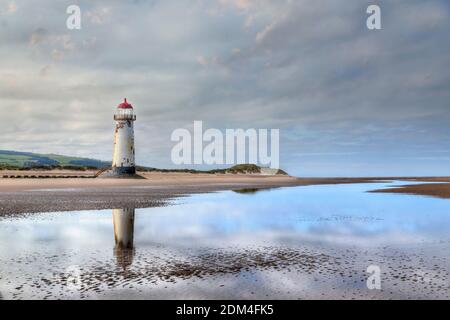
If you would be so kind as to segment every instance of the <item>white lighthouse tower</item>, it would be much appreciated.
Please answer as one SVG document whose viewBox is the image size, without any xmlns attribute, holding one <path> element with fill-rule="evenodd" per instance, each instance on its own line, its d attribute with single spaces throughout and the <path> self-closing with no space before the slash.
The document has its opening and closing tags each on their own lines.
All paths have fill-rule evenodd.
<svg viewBox="0 0 450 320">
<path fill-rule="evenodd" d="M 136 119 L 132 105 L 128 103 L 126 97 L 123 102 L 119 104 L 115 113 L 114 118 L 116 122 L 115 128 L 114 145 L 114 151 L 112 165 L 112 173 L 114 176 L 129 175 L 133 175 L 136 173 L 135 162 L 134 130 L 134 122 Z"/>
</svg>

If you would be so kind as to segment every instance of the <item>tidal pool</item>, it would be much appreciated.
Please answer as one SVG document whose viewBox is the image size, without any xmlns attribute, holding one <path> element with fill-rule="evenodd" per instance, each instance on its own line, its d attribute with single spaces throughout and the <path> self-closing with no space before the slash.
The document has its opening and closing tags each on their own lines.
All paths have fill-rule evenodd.
<svg viewBox="0 0 450 320">
<path fill-rule="evenodd" d="M 169 206 L 149 209 L 119 208 L 109 210 L 43 213 L 0 218 L 0 298 L 5 299 L 298 299 L 450 299 L 450 200 L 399 194 L 370 193 L 366 191 L 405 184 L 401 182 L 383 183 L 309 186 L 256 191 L 244 190 L 195 195 L 174 200 Z M 368 289 L 368 266 L 379 266 L 381 289 Z"/>
</svg>

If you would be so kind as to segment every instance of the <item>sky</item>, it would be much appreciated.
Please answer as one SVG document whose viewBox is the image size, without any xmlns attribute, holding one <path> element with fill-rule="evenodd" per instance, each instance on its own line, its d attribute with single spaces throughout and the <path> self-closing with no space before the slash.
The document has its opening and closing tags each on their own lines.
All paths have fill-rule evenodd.
<svg viewBox="0 0 450 320">
<path fill-rule="evenodd" d="M 450 175 L 450 3 L 445 0 L 321 0 L 206 0 L 100 1 L 0 0 L 0 108 L 2 115 L 0 149 L 70 155 L 111 160 L 114 124 L 112 116 L 117 105 L 126 97 L 135 108 L 136 155 L 138 164 L 163 168 L 176 168 L 170 157 L 174 143 L 169 138 L 176 128 L 192 129 L 194 120 L 201 120 L 205 129 L 264 128 L 280 130 L 280 168 L 299 176 L 353 176 Z M 367 30 L 367 7 L 372 4 L 380 5 L 382 30 Z M 67 7 L 74 4 L 81 8 L 81 30 L 70 30 L 66 27 Z M 202 169 L 217 167 L 213 165 L 193 167 Z"/>
</svg>

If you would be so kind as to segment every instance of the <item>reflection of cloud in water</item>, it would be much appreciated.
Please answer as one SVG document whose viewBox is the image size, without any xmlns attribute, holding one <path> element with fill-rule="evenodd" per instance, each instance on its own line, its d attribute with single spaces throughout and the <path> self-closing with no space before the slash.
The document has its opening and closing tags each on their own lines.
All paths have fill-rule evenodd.
<svg viewBox="0 0 450 320">
<path fill-rule="evenodd" d="M 384 186 L 384 184 L 360 184 L 354 185 L 313 186 L 277 189 L 248 197 L 230 192 L 194 196 L 185 200 L 183 205 L 152 210 L 139 210 L 141 222 L 138 227 L 140 231 L 139 241 L 162 239 L 177 246 L 187 242 L 199 244 L 225 243 L 248 240 L 254 243 L 261 241 L 286 238 L 287 233 L 292 238 L 288 241 L 300 241 L 327 242 L 331 245 L 338 243 L 364 246 L 391 243 L 401 244 L 408 242 L 416 243 L 420 239 L 445 237 L 450 226 L 450 220 L 446 212 L 450 211 L 449 202 L 438 199 L 381 194 L 365 193 L 369 190 Z"/>
<path fill-rule="evenodd" d="M 245 250 L 237 250 L 220 248 L 196 250 L 192 252 L 175 252 L 167 251 L 163 256 L 152 250 L 139 251 L 136 255 L 134 264 L 127 266 L 126 270 L 120 265 L 116 268 L 104 263 L 95 263 L 83 269 L 80 277 L 81 285 L 81 292 L 93 292 L 104 286 L 111 288 L 118 286 L 127 287 L 142 281 L 155 284 L 159 282 L 174 283 L 181 280 L 201 279 L 227 275 L 239 276 L 252 270 L 276 270 L 291 269 L 311 274 L 320 270 L 339 268 L 336 262 L 340 258 L 334 258 L 322 253 L 305 249 L 295 249 L 283 247 L 265 247 L 253 248 L 249 247 Z M 62 273 L 55 277 L 49 278 L 36 279 L 36 285 L 43 283 L 58 287 L 63 291 L 67 283 L 67 274 Z"/>
<path fill-rule="evenodd" d="M 0 244 L 9 243 L 0 250 L 1 272 L 5 279 L 13 278 L 14 286 L 0 282 L 0 288 L 8 299 L 21 282 L 24 287 L 14 293 L 18 296 L 38 297 L 49 283 L 64 292 L 64 270 L 71 265 L 79 265 L 84 277 L 86 294 L 91 294 L 103 284 L 113 291 L 139 285 L 153 285 L 152 292 L 160 292 L 160 282 L 174 284 L 172 294 L 178 296 L 179 280 L 208 279 L 219 286 L 222 277 L 230 290 L 222 296 L 217 289 L 206 285 L 200 293 L 186 287 L 186 297 L 230 297 L 253 298 L 252 292 L 269 292 L 273 296 L 291 298 L 293 288 L 276 283 L 277 279 L 282 283 L 291 277 L 306 284 L 300 290 L 317 286 L 316 278 L 321 277 L 322 284 L 333 285 L 339 293 L 343 285 L 335 282 L 347 277 L 351 280 L 345 288 L 355 287 L 350 271 L 363 277 L 367 263 L 367 251 L 382 248 L 401 250 L 423 248 L 423 244 L 436 243 L 435 255 L 443 259 L 434 263 L 439 266 L 448 266 L 448 231 L 450 227 L 450 200 L 390 194 L 372 194 L 365 191 L 385 186 L 382 184 L 315 186 L 277 189 L 248 195 L 232 192 L 201 194 L 175 201 L 178 205 L 158 208 L 113 210 L 111 224 L 111 210 L 37 214 L 19 218 L 0 218 Z M 423 261 L 432 261 L 422 257 L 432 251 L 425 249 L 414 262 L 410 260 L 417 252 L 397 260 L 400 251 L 387 258 L 384 253 L 371 255 L 386 264 L 393 262 L 392 270 L 398 270 L 403 278 L 411 269 L 400 270 L 406 261 L 411 264 L 408 268 L 416 268 Z M 448 279 L 444 270 L 434 270 L 434 265 L 426 265 L 427 274 L 436 275 L 432 280 L 435 285 Z M 315 256 L 323 249 L 327 259 L 314 264 L 308 257 Z M 233 284 L 245 282 L 245 290 L 234 293 Z M 335 261 L 340 257 L 345 257 L 345 268 Z M 295 291 L 300 296 L 312 297 L 306 292 Z M 355 257 L 359 257 L 363 265 L 355 265 Z M 20 266 L 21 274 L 16 272 Z"/>
<path fill-rule="evenodd" d="M 135 244 L 144 246 L 159 243 L 175 246 L 202 246 L 235 244 L 240 245 L 259 244 L 272 241 L 276 244 L 313 242 L 334 245 L 338 243 L 364 246 L 389 243 L 393 244 L 416 243 L 422 239 L 434 239 L 447 238 L 450 227 L 450 201 L 438 199 L 413 196 L 365 193 L 365 191 L 385 186 L 382 184 L 358 184 L 360 185 L 316 186 L 276 189 L 247 196 L 231 192 L 197 195 L 183 199 L 183 204 L 167 207 L 136 210 L 134 236 Z M 0 256 L 33 248 L 44 242 L 48 248 L 87 249 L 93 246 L 106 248 L 111 247 L 111 210 L 64 213 L 48 213 L 22 218 L 0 220 L 0 242 L 7 243 L 12 236 L 16 239 L 14 246 L 3 247 Z"/>
<path fill-rule="evenodd" d="M 213 248 L 174 250 L 168 247 L 155 247 L 137 248 L 133 264 L 124 269 L 116 263 L 111 255 L 91 254 L 80 267 L 81 273 L 81 287 L 79 298 L 106 297 L 130 298 L 139 297 L 166 299 L 189 298 L 233 298 L 238 299 L 255 298 L 259 299 L 270 298 L 357 298 L 382 297 L 386 298 L 429 297 L 448 297 L 448 289 L 445 285 L 449 280 L 448 256 L 435 257 L 433 251 L 427 256 L 417 247 L 411 252 L 392 249 L 377 249 L 373 251 L 345 248 L 340 250 L 328 248 L 298 246 L 298 247 L 264 246 L 240 248 Z M 50 292 L 52 297 L 64 297 L 69 294 L 67 287 L 67 274 L 54 271 L 61 270 L 61 263 L 64 259 L 61 255 L 53 257 L 39 255 L 22 257 L 21 261 L 31 259 L 33 263 L 40 266 L 39 273 L 29 274 L 23 279 L 15 278 L 15 286 L 21 289 L 16 291 L 19 297 L 39 297 Z M 367 265 L 375 263 L 383 268 L 383 292 L 370 292 L 365 286 Z M 74 252 L 66 256 L 70 260 L 79 253 Z M 16 277 L 17 266 L 10 274 Z M 434 247 L 448 249 L 449 242 L 443 247 Z M 9 269 L 5 276 L 10 276 Z"/>
</svg>

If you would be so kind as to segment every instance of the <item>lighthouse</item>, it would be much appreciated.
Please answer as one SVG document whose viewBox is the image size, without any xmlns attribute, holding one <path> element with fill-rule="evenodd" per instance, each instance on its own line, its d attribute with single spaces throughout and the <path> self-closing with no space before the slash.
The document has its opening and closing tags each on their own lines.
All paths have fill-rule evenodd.
<svg viewBox="0 0 450 320">
<path fill-rule="evenodd" d="M 123 102 L 118 105 L 114 117 L 115 122 L 114 149 L 112 165 L 112 174 L 115 176 L 127 176 L 136 174 L 135 161 L 134 130 L 134 122 L 136 119 L 132 105 L 128 103 L 126 97 Z"/>
</svg>

